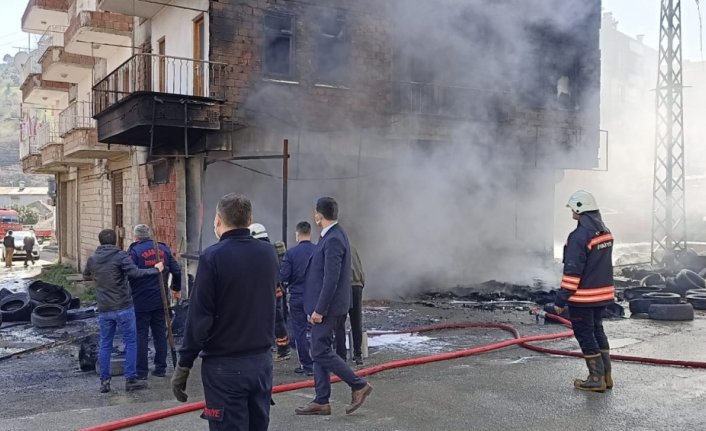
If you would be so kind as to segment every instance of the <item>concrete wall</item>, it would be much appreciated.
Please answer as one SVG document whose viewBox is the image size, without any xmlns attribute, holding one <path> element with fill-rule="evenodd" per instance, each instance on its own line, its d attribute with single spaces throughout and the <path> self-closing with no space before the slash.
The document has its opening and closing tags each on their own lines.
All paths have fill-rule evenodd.
<svg viewBox="0 0 706 431">
<path fill-rule="evenodd" d="M 49 199 L 47 195 L 0 195 L 0 207 L 6 208 L 12 205 L 21 205 L 25 206 L 32 203 L 39 201 L 45 202 Z"/>
</svg>

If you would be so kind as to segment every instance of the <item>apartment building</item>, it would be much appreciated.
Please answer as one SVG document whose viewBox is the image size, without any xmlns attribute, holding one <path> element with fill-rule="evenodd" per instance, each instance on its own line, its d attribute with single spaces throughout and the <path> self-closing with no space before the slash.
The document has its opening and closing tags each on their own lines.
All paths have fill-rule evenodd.
<svg viewBox="0 0 706 431">
<path fill-rule="evenodd" d="M 478 242 L 467 247 L 484 254 L 492 249 L 551 254 L 553 190 L 557 169 L 590 169 L 598 164 L 598 117 L 600 1 L 541 2 L 443 2 L 351 0 L 286 1 L 282 0 L 178 0 L 166 1 L 128 0 L 68 1 L 30 0 L 22 27 L 52 40 L 51 48 L 29 56 L 23 94 L 27 112 L 42 106 L 42 124 L 36 120 L 23 137 L 23 165 L 26 172 L 51 172 L 58 176 L 63 257 L 81 265 L 100 226 L 128 227 L 147 218 L 147 202 L 152 202 L 160 238 L 191 258 L 214 240 L 210 222 L 217 198 L 226 192 L 241 192 L 253 198 L 256 219 L 267 225 L 275 240 L 282 228 L 282 141 L 289 140 L 288 226 L 310 216 L 313 199 L 323 194 L 334 194 L 342 205 L 342 219 L 365 254 L 384 254 L 372 266 L 372 272 L 388 266 L 396 240 L 405 248 L 424 238 L 414 227 L 426 224 L 433 213 L 451 214 L 450 224 L 435 234 L 450 238 L 466 221 L 480 231 Z M 474 260 L 475 251 L 463 255 Z"/>
</svg>

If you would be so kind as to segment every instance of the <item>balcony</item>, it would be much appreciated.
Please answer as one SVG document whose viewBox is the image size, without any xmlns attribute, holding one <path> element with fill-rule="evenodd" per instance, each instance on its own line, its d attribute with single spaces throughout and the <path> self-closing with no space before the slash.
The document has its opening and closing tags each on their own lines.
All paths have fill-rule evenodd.
<svg viewBox="0 0 706 431">
<path fill-rule="evenodd" d="M 68 92 L 70 87 L 70 83 L 42 80 L 42 73 L 34 73 L 28 75 L 27 79 L 23 82 L 20 88 L 24 103 L 47 106 L 60 107 L 66 106 L 68 102 Z"/>
<path fill-rule="evenodd" d="M 46 80 L 61 82 L 78 83 L 91 73 L 96 61 L 95 57 L 87 56 L 66 52 L 64 48 L 64 35 L 67 27 L 63 26 L 51 26 L 43 35 L 38 43 L 39 64 L 41 65 L 42 77 Z"/>
<path fill-rule="evenodd" d="M 63 139 L 59 134 L 58 124 L 55 122 L 46 122 L 38 126 L 36 137 L 37 146 L 41 155 L 42 169 L 46 171 L 61 172 L 67 172 L 69 166 L 75 166 L 90 165 L 92 160 L 81 159 L 66 157 L 64 153 L 64 144 Z"/>
<path fill-rule="evenodd" d="M 72 17 L 64 36 L 65 42 L 65 51 L 86 56 L 106 58 L 116 54 L 120 47 L 129 48 L 132 44 L 133 17 L 106 12 L 85 10 L 78 12 Z"/>
<path fill-rule="evenodd" d="M 28 135 L 25 131 L 30 130 L 26 127 L 22 127 L 21 130 L 19 150 L 20 157 L 22 164 L 22 169 L 24 173 L 31 174 L 43 173 L 42 166 L 41 154 L 38 148 L 35 134 Z"/>
<path fill-rule="evenodd" d="M 96 121 L 91 117 L 92 106 L 91 102 L 83 101 L 75 101 L 60 113 L 58 129 L 59 135 L 63 140 L 63 154 L 66 158 L 83 160 L 90 159 L 115 159 L 123 157 L 129 152 L 129 147 L 117 145 L 109 145 L 98 142 L 96 132 Z"/>
<path fill-rule="evenodd" d="M 128 2 L 124 0 L 98 0 L 98 9 L 109 12 L 139 17 L 145 19 L 150 19 L 165 6 L 154 1 L 153 0 L 149 1 L 135 0 Z"/>
<path fill-rule="evenodd" d="M 226 89 L 232 67 L 227 64 L 151 54 L 136 54 L 93 87 L 94 117 L 97 121 L 98 141 L 128 145 L 169 147 L 173 150 L 187 151 L 188 143 L 195 143 L 207 134 L 221 129 L 221 106 L 226 99 Z M 154 142 L 149 138 L 154 125 Z M 186 130 L 188 139 L 183 138 Z"/>
<path fill-rule="evenodd" d="M 29 33 L 41 34 L 45 32 L 50 25 L 67 25 L 68 19 L 69 0 L 29 0 L 21 21 L 22 31 Z"/>
</svg>

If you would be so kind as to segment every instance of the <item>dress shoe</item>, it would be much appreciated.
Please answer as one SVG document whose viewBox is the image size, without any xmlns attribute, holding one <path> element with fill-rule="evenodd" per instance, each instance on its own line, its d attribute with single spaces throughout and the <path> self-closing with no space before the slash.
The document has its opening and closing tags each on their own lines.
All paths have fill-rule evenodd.
<svg viewBox="0 0 706 431">
<path fill-rule="evenodd" d="M 366 383 L 364 387 L 358 390 L 353 390 L 351 404 L 346 407 L 346 414 L 350 414 L 357 410 L 364 402 L 366 398 L 370 395 L 373 389 L 371 385 Z"/>
<path fill-rule="evenodd" d="M 296 415 L 331 415 L 331 409 L 330 404 L 320 404 L 312 402 L 305 406 L 296 408 L 295 411 Z"/>
</svg>

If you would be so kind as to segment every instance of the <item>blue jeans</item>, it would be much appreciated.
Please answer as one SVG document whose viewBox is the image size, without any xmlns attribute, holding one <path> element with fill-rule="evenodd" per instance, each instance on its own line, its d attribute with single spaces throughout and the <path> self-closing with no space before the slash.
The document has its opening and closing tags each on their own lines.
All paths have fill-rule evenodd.
<svg viewBox="0 0 706 431">
<path fill-rule="evenodd" d="M 113 342 L 116 329 L 119 326 L 125 346 L 125 357 L 124 374 L 126 378 L 132 378 L 136 377 L 136 324 L 134 306 L 120 310 L 103 312 L 98 312 L 98 319 L 100 331 L 99 363 L 101 380 L 107 380 L 111 378 L 110 367 L 110 359 L 113 348 Z"/>
</svg>

